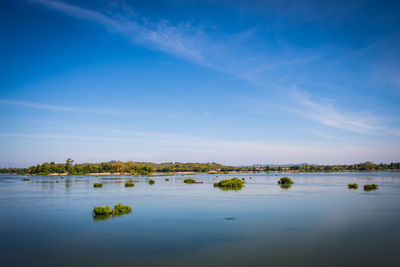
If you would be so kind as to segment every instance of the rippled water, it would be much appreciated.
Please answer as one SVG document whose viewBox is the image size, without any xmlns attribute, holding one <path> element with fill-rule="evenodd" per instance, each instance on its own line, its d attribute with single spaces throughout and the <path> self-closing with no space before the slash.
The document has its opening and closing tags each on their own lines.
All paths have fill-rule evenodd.
<svg viewBox="0 0 400 267">
<path fill-rule="evenodd" d="M 364 173 L 289 174 L 296 183 L 290 189 L 282 189 L 276 182 L 280 176 L 273 174 L 242 174 L 237 177 L 246 177 L 246 187 L 239 191 L 224 191 L 213 187 L 213 183 L 222 178 L 230 178 L 234 175 L 199 175 L 162 177 L 150 178 L 157 182 L 153 185 L 148 184 L 146 177 L 136 177 L 137 182 L 134 188 L 125 188 L 124 183 L 129 177 L 64 176 L 64 179 L 48 176 L 26 176 L 0 175 L 0 266 L 7 266 L 178 266 L 399 266 L 400 230 L 400 173 Z M 105 220 L 93 220 L 92 211 L 94 206 L 120 203 L 132 206 L 133 213 Z M 375 183 L 379 185 L 379 190 L 366 192 L 361 185 Z M 199 184 L 183 184 L 184 178 L 192 178 L 205 183 Z M 359 190 L 347 190 L 347 183 L 359 183 Z M 93 182 L 103 182 L 103 188 L 93 188 Z M 21 181 L 26 177 L 31 181 Z"/>
</svg>

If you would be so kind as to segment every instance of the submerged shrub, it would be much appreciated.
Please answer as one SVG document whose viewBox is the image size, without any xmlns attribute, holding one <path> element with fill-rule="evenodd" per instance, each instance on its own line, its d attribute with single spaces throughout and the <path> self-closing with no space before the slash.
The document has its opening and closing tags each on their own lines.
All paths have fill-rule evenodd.
<svg viewBox="0 0 400 267">
<path fill-rule="evenodd" d="M 376 184 L 368 184 L 364 185 L 364 190 L 367 191 L 376 190 L 378 189 L 378 185 Z"/>
<path fill-rule="evenodd" d="M 169 181 L 171 179 L 167 178 L 166 177 L 165 181 Z"/>
<path fill-rule="evenodd" d="M 125 187 L 131 187 L 135 186 L 132 180 L 125 182 Z"/>
<path fill-rule="evenodd" d="M 149 180 L 149 184 L 152 185 L 156 182 L 153 180 Z"/>
<path fill-rule="evenodd" d="M 94 183 L 93 185 L 95 188 L 102 187 L 102 183 Z"/>
<path fill-rule="evenodd" d="M 351 189 L 358 189 L 358 184 L 354 183 L 355 184 L 348 184 L 348 188 Z"/>
<path fill-rule="evenodd" d="M 96 206 L 98 207 L 94 207 L 93 212 L 96 215 L 110 215 L 112 212 L 111 208 L 109 207 L 111 206 Z"/>
<path fill-rule="evenodd" d="M 189 184 L 196 183 L 195 179 L 194 179 L 188 178 L 190 179 L 185 179 L 184 182 L 185 183 Z"/>
<path fill-rule="evenodd" d="M 282 177 L 278 182 L 278 184 L 293 184 L 294 182 L 288 177 Z"/>
<path fill-rule="evenodd" d="M 231 179 L 224 179 L 218 182 L 214 183 L 214 187 L 227 188 L 241 188 L 245 186 L 243 181 L 236 177 L 235 177 Z"/>
<path fill-rule="evenodd" d="M 245 181 L 245 178 L 242 178 L 243 181 Z"/>
<path fill-rule="evenodd" d="M 132 208 L 131 207 L 127 205 L 122 205 L 121 203 L 117 203 L 119 204 L 115 205 L 112 211 L 113 216 L 114 215 L 130 213 L 132 210 Z"/>
<path fill-rule="evenodd" d="M 30 178 L 23 178 L 22 181 L 30 181 Z"/>
<path fill-rule="evenodd" d="M 131 207 L 127 205 L 123 205 L 120 203 L 116 204 L 112 210 L 111 210 L 110 206 L 102 206 L 94 207 L 93 212 L 94 214 L 93 219 L 96 221 L 103 221 L 108 219 L 112 217 L 121 216 L 129 213 L 133 210 L 132 209 Z"/>
</svg>

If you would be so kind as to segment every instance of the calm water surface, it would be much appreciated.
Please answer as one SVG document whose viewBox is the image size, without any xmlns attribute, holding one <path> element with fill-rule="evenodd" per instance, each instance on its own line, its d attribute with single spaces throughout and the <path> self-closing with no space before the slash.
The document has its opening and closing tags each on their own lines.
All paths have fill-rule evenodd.
<svg viewBox="0 0 400 267">
<path fill-rule="evenodd" d="M 246 187 L 239 191 L 224 191 L 213 187 L 213 183 L 222 178 L 230 178 L 234 175 L 200 175 L 161 177 L 152 178 L 157 182 L 153 185 L 148 185 L 146 177 L 136 177 L 137 182 L 134 188 L 125 188 L 124 183 L 129 177 L 66 176 L 62 179 L 49 176 L 29 176 L 30 181 L 21 181 L 26 176 L 0 175 L 0 266 L 234 266 L 400 266 L 400 173 L 365 173 L 292 174 L 288 175 L 296 182 L 290 189 L 281 189 L 276 182 L 280 176 L 273 174 L 241 174 L 238 178 L 246 177 Z M 94 220 L 92 214 L 93 206 L 112 205 L 119 203 L 130 205 L 133 209 L 133 213 L 103 221 Z M 362 184 L 377 183 L 380 190 L 367 192 L 363 191 Z M 183 184 L 184 178 L 194 178 L 204 184 Z M 359 190 L 348 190 L 347 183 L 359 183 Z M 93 188 L 93 182 L 103 182 L 103 188 Z"/>
</svg>

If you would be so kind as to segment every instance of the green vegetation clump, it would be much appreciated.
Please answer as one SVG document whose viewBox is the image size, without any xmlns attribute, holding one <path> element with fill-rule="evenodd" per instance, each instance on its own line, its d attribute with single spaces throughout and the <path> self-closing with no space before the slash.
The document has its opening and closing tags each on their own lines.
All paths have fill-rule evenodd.
<svg viewBox="0 0 400 267">
<path fill-rule="evenodd" d="M 96 206 L 98 207 L 94 207 L 93 212 L 96 215 L 108 215 L 112 213 L 112 211 L 110 207 L 111 206 Z"/>
<path fill-rule="evenodd" d="M 96 188 L 102 187 L 102 183 L 95 183 L 92 185 Z"/>
<path fill-rule="evenodd" d="M 153 180 L 149 180 L 149 184 L 151 185 L 155 184 L 155 181 Z"/>
<path fill-rule="evenodd" d="M 167 178 L 166 177 L 165 181 L 169 181 L 171 179 Z"/>
<path fill-rule="evenodd" d="M 354 183 L 355 184 L 348 184 L 348 188 L 351 189 L 358 189 L 358 184 Z"/>
<path fill-rule="evenodd" d="M 110 206 L 100 206 L 94 207 L 93 211 L 94 215 L 98 216 L 117 215 L 115 216 L 126 214 L 131 212 L 132 210 L 132 208 L 131 207 L 127 205 L 123 205 L 120 203 L 116 204 L 112 210 L 111 210 Z"/>
<path fill-rule="evenodd" d="M 22 181 L 30 181 L 30 179 L 28 178 L 23 178 Z"/>
<path fill-rule="evenodd" d="M 245 181 L 245 178 L 242 178 L 243 181 Z"/>
<path fill-rule="evenodd" d="M 235 177 L 231 179 L 224 179 L 218 182 L 214 183 L 214 187 L 227 188 L 241 188 L 245 186 L 243 181 L 236 177 Z"/>
<path fill-rule="evenodd" d="M 378 185 L 376 184 L 368 184 L 364 185 L 364 190 L 367 191 L 376 190 L 378 189 Z"/>
<path fill-rule="evenodd" d="M 190 179 L 185 179 L 184 182 L 185 183 L 189 184 L 196 183 L 195 179 L 194 179 L 188 178 Z"/>
<path fill-rule="evenodd" d="M 132 180 L 125 182 L 125 187 L 131 187 L 135 186 Z"/>
<path fill-rule="evenodd" d="M 278 182 L 278 184 L 293 184 L 294 182 L 288 177 L 282 177 Z"/>
<path fill-rule="evenodd" d="M 132 210 L 132 208 L 131 207 L 127 205 L 122 205 L 121 203 L 117 203 L 119 204 L 115 205 L 112 211 L 112 214 L 115 215 L 130 213 Z"/>
</svg>

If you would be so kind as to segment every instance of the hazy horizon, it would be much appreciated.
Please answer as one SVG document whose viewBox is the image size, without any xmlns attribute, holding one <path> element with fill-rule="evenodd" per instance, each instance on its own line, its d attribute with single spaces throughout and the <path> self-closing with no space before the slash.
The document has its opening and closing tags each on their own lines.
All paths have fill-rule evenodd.
<svg viewBox="0 0 400 267">
<path fill-rule="evenodd" d="M 67 157 L 78 162 L 104 162 L 112 160 L 158 162 L 216 162 L 227 165 L 274 164 L 306 162 L 312 164 L 351 164 L 364 162 L 387 163 L 400 162 L 400 2 L 396 1 L 255 1 L 139 1 L 20 0 L 1 1 L 0 84 L 0 167 L 24 167 L 44 162 L 64 162 Z"/>
</svg>

